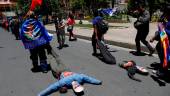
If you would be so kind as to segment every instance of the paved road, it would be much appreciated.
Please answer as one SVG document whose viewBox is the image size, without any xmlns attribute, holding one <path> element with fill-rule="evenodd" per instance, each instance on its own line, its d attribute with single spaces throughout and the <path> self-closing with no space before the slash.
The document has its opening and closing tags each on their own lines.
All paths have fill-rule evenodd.
<svg viewBox="0 0 170 96">
<path fill-rule="evenodd" d="M 170 92 L 170 84 L 166 83 L 162 87 L 149 76 L 136 75 L 136 77 L 141 79 L 143 81 L 140 83 L 132 80 L 128 78 L 125 70 L 120 68 L 116 65 L 109 65 L 103 62 L 97 58 L 92 56 L 91 53 L 92 52 L 91 43 L 88 41 L 78 39 L 78 42 L 67 42 L 70 46 L 59 51 L 56 47 L 56 39 L 55 37 L 51 44 L 55 50 L 60 56 L 63 61 L 72 71 L 86 74 L 101 80 L 104 82 L 101 86 L 85 84 L 85 92 L 84 96 L 169 96 Z M 16 41 L 11 33 L 5 32 L 0 29 L 0 65 L 1 63 L 0 72 L 0 96 L 34 96 L 43 89 L 47 87 L 47 86 L 55 81 L 50 72 L 46 74 L 40 73 L 32 73 L 30 70 L 31 66 L 31 62 L 29 59 L 29 52 L 24 49 L 22 45 L 21 41 Z M 137 64 L 145 67 L 150 65 L 151 63 L 160 61 L 156 57 L 142 56 L 134 56 L 129 53 L 130 49 L 126 49 L 114 46 L 109 46 L 111 53 L 115 56 L 118 63 L 124 60 L 136 60 Z M 58 94 L 53 96 L 75 96 L 71 89 L 67 94 L 60 95 Z M 151 70 L 150 71 L 151 74 Z"/>
</svg>

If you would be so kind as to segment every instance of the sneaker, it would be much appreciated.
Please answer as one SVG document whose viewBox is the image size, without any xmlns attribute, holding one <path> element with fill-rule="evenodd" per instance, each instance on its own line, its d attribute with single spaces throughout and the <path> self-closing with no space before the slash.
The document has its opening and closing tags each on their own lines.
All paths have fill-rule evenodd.
<svg viewBox="0 0 170 96">
<path fill-rule="evenodd" d="M 85 88 L 76 81 L 73 81 L 72 83 L 72 87 L 74 91 L 74 92 L 78 93 L 83 92 L 84 89 Z"/>
</svg>

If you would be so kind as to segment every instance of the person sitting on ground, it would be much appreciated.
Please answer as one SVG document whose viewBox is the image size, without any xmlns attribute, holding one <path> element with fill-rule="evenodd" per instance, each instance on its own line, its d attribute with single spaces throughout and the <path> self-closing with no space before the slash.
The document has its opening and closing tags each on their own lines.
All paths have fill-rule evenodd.
<svg viewBox="0 0 170 96">
<path fill-rule="evenodd" d="M 65 72 L 59 72 L 56 77 L 58 78 L 58 81 L 53 84 L 52 84 L 44 90 L 37 95 L 40 96 L 46 96 L 52 94 L 54 92 L 55 92 L 59 90 L 65 93 L 66 91 L 67 93 L 67 88 L 73 88 L 73 89 L 75 93 L 79 93 L 83 92 L 84 88 L 81 84 L 86 83 L 94 84 L 97 85 L 101 85 L 102 83 L 102 81 L 96 79 L 88 76 L 84 74 L 80 74 L 68 71 L 63 71 Z"/>
</svg>

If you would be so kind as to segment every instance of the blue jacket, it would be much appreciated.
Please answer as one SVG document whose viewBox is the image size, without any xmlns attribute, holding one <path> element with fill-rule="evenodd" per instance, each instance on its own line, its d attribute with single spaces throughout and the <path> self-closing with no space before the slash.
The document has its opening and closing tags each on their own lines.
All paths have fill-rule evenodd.
<svg viewBox="0 0 170 96">
<path fill-rule="evenodd" d="M 51 85 L 47 88 L 41 92 L 40 92 L 38 96 L 47 96 L 53 93 L 54 92 L 58 91 L 61 87 L 66 86 L 64 87 L 71 88 L 72 87 L 71 83 L 74 81 L 76 81 L 81 84 L 84 83 L 96 84 L 97 85 L 101 84 L 101 81 L 94 78 L 88 76 L 84 74 L 82 74 L 74 73 L 69 76 L 63 76 L 63 72 L 60 76 L 61 79 L 53 84 Z"/>
</svg>

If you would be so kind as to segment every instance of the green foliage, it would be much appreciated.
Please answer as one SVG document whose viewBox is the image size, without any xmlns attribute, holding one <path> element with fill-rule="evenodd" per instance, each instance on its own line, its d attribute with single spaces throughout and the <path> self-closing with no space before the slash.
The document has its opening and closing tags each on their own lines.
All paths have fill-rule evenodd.
<svg viewBox="0 0 170 96">
<path fill-rule="evenodd" d="M 83 0 L 71 0 L 71 5 L 72 9 L 82 9 L 85 5 L 85 1 Z"/>
<path fill-rule="evenodd" d="M 58 12 L 59 10 L 59 1 L 57 0 L 50 0 L 51 2 L 50 3 L 52 8 L 52 12 Z"/>
<path fill-rule="evenodd" d="M 101 8 L 101 7 L 106 5 L 108 1 L 111 1 L 109 0 L 70 0 L 70 4 L 72 9 L 85 9 L 85 8 L 89 10 L 92 8 L 97 8 L 97 9 Z"/>
<path fill-rule="evenodd" d="M 20 9 L 22 14 L 26 14 L 26 13 L 29 9 L 30 3 L 31 5 L 31 0 L 17 0 L 17 4 L 19 9 L 19 11 Z"/>
<path fill-rule="evenodd" d="M 128 10 L 133 10 L 135 7 L 137 2 L 140 6 L 141 4 L 146 5 L 145 7 L 149 9 L 150 14 L 152 15 L 156 10 L 161 8 L 163 4 L 168 2 L 168 0 L 129 0 L 128 5 Z"/>
<path fill-rule="evenodd" d="M 38 5 L 34 11 L 36 13 L 48 14 L 53 11 L 53 12 L 57 12 L 59 9 L 59 5 L 58 7 L 59 3 L 58 5 L 58 0 L 43 0 L 43 5 L 42 3 L 41 7 L 39 6 Z M 17 0 L 18 6 L 19 8 L 22 12 L 22 14 L 26 14 L 28 11 L 30 7 L 31 3 L 32 0 Z"/>
</svg>

